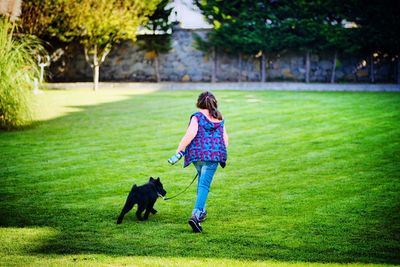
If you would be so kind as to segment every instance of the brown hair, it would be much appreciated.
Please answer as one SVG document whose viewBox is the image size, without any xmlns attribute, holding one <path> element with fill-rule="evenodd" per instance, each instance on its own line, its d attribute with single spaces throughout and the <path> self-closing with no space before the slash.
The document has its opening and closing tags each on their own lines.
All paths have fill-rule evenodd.
<svg viewBox="0 0 400 267">
<path fill-rule="evenodd" d="M 217 101 L 215 97 L 211 92 L 207 91 L 205 91 L 199 95 L 196 106 L 201 109 L 207 109 L 212 117 L 216 119 L 221 120 L 223 119 L 221 112 L 218 111 L 218 105 Z"/>
</svg>

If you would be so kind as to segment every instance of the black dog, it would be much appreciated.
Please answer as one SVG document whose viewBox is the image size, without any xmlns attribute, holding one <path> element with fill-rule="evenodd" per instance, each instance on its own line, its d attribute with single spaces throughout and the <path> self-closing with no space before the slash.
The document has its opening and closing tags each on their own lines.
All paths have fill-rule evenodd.
<svg viewBox="0 0 400 267">
<path fill-rule="evenodd" d="M 160 178 L 155 179 L 152 177 L 150 177 L 149 182 L 141 186 L 137 186 L 134 184 L 128 196 L 125 204 L 117 220 L 117 224 L 121 224 L 124 217 L 126 213 L 127 213 L 132 209 L 135 204 L 139 204 L 136 213 L 137 218 L 141 221 L 147 220 L 150 212 L 154 214 L 157 212 L 153 207 L 156 201 L 159 196 L 165 196 L 166 192 L 163 187 L 162 183 L 160 182 Z M 143 217 L 141 215 L 144 210 L 146 210 Z"/>
</svg>

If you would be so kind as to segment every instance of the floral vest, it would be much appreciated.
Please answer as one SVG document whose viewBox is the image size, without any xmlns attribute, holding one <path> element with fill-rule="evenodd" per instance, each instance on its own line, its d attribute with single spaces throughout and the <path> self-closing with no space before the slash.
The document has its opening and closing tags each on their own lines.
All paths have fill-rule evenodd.
<svg viewBox="0 0 400 267">
<path fill-rule="evenodd" d="M 198 124 L 198 130 L 196 135 L 189 145 L 186 147 L 185 154 L 184 167 L 187 167 L 191 163 L 197 161 L 212 161 L 220 163 L 221 167 L 225 167 L 227 158 L 227 152 L 223 137 L 224 131 L 224 120 L 218 123 L 211 122 L 202 112 L 197 112 L 192 115 L 190 119 L 194 116 L 197 118 Z"/>
</svg>

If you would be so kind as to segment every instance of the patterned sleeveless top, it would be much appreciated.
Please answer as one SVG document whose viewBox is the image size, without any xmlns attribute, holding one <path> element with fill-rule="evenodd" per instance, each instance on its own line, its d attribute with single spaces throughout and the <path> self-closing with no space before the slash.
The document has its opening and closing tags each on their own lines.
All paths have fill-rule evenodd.
<svg viewBox="0 0 400 267">
<path fill-rule="evenodd" d="M 204 114 L 200 112 L 196 112 L 191 116 L 190 121 L 194 115 L 198 122 L 198 131 L 196 135 L 189 145 L 186 147 L 185 154 L 184 167 L 187 167 L 191 163 L 197 161 L 212 161 L 220 163 L 221 167 L 225 168 L 227 157 L 227 152 L 224 141 L 223 137 L 224 131 L 224 120 L 218 123 L 211 122 Z"/>
</svg>

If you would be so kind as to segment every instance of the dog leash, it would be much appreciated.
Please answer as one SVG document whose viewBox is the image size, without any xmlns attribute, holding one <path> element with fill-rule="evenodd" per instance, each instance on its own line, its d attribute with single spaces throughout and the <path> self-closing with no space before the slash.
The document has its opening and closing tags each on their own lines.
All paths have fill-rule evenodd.
<svg viewBox="0 0 400 267">
<path fill-rule="evenodd" d="M 198 176 L 198 174 L 197 172 L 190 184 L 182 191 L 176 195 L 171 197 L 165 197 L 160 194 L 157 192 L 159 197 L 163 198 L 163 200 L 169 200 L 174 198 L 182 194 L 183 193 L 191 186 Z"/>
</svg>

